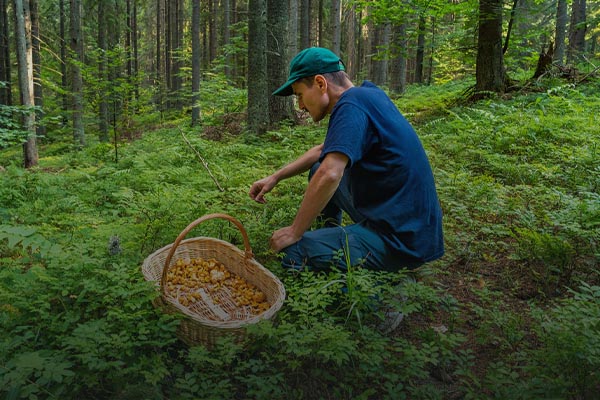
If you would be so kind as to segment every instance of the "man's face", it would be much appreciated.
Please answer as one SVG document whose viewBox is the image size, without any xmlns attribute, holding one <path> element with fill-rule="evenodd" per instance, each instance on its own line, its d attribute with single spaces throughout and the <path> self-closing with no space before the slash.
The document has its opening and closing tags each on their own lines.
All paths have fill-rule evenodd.
<svg viewBox="0 0 600 400">
<path fill-rule="evenodd" d="M 315 123 L 323 119 L 327 114 L 329 102 L 329 97 L 327 93 L 327 82 L 322 75 L 318 75 L 313 78 L 313 83 L 309 88 L 304 82 L 300 81 L 293 83 L 292 86 L 294 93 L 298 101 L 299 108 L 304 111 L 308 112 Z"/>
</svg>

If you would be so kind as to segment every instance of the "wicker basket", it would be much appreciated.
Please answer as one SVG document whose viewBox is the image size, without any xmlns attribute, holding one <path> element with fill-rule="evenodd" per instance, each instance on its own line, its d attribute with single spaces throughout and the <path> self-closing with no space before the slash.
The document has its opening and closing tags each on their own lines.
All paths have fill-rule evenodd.
<svg viewBox="0 0 600 400">
<path fill-rule="evenodd" d="M 285 298 L 285 288 L 278 278 L 254 259 L 246 231 L 238 220 L 226 214 L 208 214 L 189 224 L 179 235 L 174 242 L 154 252 L 143 261 L 142 270 L 145 280 L 155 282 L 162 295 L 155 300 L 155 306 L 163 308 L 164 312 L 184 314 L 177 332 L 178 337 L 188 345 L 202 344 L 211 348 L 218 337 L 229 334 L 233 334 L 238 341 L 245 336 L 245 326 L 267 319 L 271 319 L 281 307 Z M 215 259 L 221 263 L 231 272 L 243 278 L 264 293 L 270 306 L 266 311 L 258 315 L 253 315 L 236 306 L 231 298 L 219 298 L 219 304 L 214 304 L 208 295 L 188 306 L 184 306 L 166 292 L 166 279 L 168 270 L 172 264 L 170 260 L 182 259 L 187 262 L 194 258 Z M 237 227 L 243 236 L 245 251 L 223 240 L 207 237 L 196 237 L 183 240 L 192 229 L 203 222 L 214 218 L 220 218 L 231 222 Z"/>
</svg>

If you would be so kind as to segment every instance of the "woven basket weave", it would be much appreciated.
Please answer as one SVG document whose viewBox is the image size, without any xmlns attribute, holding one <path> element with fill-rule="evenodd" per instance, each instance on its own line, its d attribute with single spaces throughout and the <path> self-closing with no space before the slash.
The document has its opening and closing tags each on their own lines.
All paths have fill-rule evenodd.
<svg viewBox="0 0 600 400">
<path fill-rule="evenodd" d="M 155 306 L 160 307 L 166 312 L 184 314 L 177 332 L 178 337 L 188 345 L 202 344 L 211 348 L 220 336 L 231 334 L 239 341 L 245 336 L 245 326 L 273 317 L 281 307 L 285 298 L 285 288 L 279 279 L 254 259 L 246 231 L 238 220 L 226 214 L 208 214 L 189 224 L 179 235 L 174 242 L 154 252 L 143 261 L 142 272 L 146 280 L 155 282 L 162 295 L 154 301 Z M 166 279 L 168 270 L 179 258 L 187 262 L 197 258 L 202 258 L 206 260 L 213 258 L 220 262 L 231 272 L 243 278 L 264 293 L 270 306 L 266 311 L 258 315 L 254 315 L 246 309 L 236 306 L 229 294 L 220 292 L 218 304 L 214 303 L 208 295 L 190 305 L 184 306 L 166 291 Z M 245 251 L 223 240 L 207 237 L 196 237 L 184 240 L 185 236 L 195 227 L 205 221 L 217 218 L 224 219 L 234 224 L 243 236 Z"/>
</svg>

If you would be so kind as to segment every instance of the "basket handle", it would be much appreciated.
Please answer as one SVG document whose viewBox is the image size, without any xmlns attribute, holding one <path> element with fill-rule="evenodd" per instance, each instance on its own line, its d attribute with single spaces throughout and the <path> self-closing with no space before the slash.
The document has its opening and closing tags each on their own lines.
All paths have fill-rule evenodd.
<svg viewBox="0 0 600 400">
<path fill-rule="evenodd" d="M 161 286 L 161 293 L 164 295 L 166 279 L 171 260 L 179 244 L 191 230 L 200 224 L 208 220 L 220 218 L 230 221 L 238 228 L 242 235 L 244 241 L 245 251 L 245 257 L 249 259 L 253 258 L 253 255 L 248 236 L 246 231 L 241 223 L 236 219 L 226 214 L 220 213 L 214 213 L 212 214 L 208 214 L 199 218 L 188 225 L 178 236 L 172 246 L 166 258 L 165 265 L 162 272 L 160 288 Z"/>
</svg>

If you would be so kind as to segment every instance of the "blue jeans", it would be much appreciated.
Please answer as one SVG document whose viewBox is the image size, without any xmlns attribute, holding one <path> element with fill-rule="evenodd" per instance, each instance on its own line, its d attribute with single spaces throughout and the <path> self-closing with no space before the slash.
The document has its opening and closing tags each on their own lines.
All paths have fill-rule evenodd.
<svg viewBox="0 0 600 400">
<path fill-rule="evenodd" d="M 307 231 L 299 241 L 282 250 L 285 254 L 282 263 L 282 267 L 300 270 L 306 268 L 313 270 L 326 270 L 335 267 L 346 271 L 349 260 L 351 266 L 359 265 L 365 268 L 374 270 L 397 271 L 403 268 L 411 269 L 420 266 L 414 264 L 408 265 L 399 258 L 388 246 L 377 232 L 367 227 L 364 223 L 365 219 L 354 206 L 350 191 L 348 174 L 345 173 L 338 188 L 330 201 L 321 214 L 320 218 L 324 224 L 323 228 Z M 342 227 L 342 211 L 346 212 L 354 224 Z M 310 180 L 320 164 L 316 163 L 311 169 L 309 175 Z"/>
</svg>

